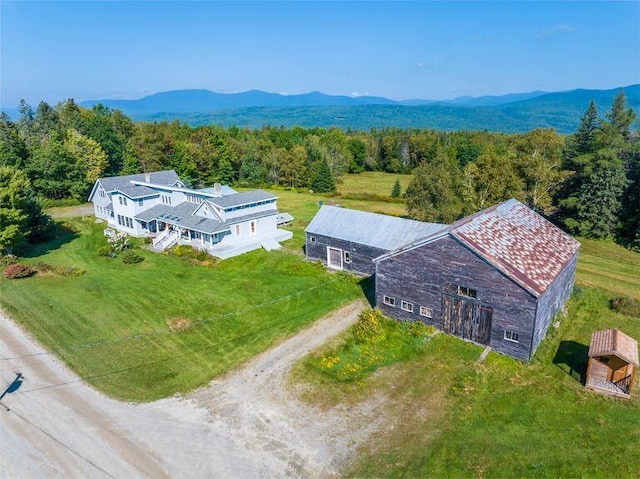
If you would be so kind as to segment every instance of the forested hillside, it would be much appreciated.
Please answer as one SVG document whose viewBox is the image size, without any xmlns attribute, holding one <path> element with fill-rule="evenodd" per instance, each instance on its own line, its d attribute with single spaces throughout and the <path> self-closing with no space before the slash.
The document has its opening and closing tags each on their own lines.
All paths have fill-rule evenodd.
<svg viewBox="0 0 640 479">
<path fill-rule="evenodd" d="M 42 199 L 85 201 L 95 180 L 100 176 L 128 174 L 172 168 L 193 187 L 220 182 L 243 186 L 277 186 L 329 192 L 343 174 L 368 170 L 415 174 L 405 196 L 409 217 L 445 223 L 508 198 L 516 197 L 575 234 L 590 237 L 618 239 L 630 245 L 638 246 L 640 138 L 632 129 L 635 115 L 621 92 L 609 112 L 602 116 L 592 102 L 575 134 L 565 137 L 550 129 L 537 129 L 521 135 L 472 131 L 445 132 L 421 129 L 384 128 L 365 131 L 294 127 L 289 129 L 270 127 L 253 129 L 207 125 L 195 127 L 179 122 L 136 123 L 120 112 L 98 105 L 86 110 L 70 100 L 52 107 L 43 101 L 35 111 L 22 101 L 17 122 L 4 115 L 0 119 L 0 165 L 8 168 L 4 174 L 8 177 L 12 171 L 23 176 L 36 196 Z M 2 230 L 11 224 L 23 225 L 24 217 L 6 212 L 20 209 L 12 203 L 2 184 Z M 370 191 L 373 196 L 389 197 L 392 191 Z M 2 246 L 18 243 L 19 238 L 2 242 Z"/>
</svg>

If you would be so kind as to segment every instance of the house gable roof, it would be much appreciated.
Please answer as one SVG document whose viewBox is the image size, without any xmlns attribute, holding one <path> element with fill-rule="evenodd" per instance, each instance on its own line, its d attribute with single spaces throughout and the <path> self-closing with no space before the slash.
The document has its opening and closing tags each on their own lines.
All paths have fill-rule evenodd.
<svg viewBox="0 0 640 479">
<path fill-rule="evenodd" d="M 174 170 L 164 170 L 162 171 L 130 175 L 98 178 L 93 188 L 89 197 L 89 201 L 92 201 L 99 183 L 105 191 L 109 193 L 115 190 L 122 190 L 122 188 L 133 187 L 131 181 L 138 181 L 143 182 L 147 181 L 154 184 L 172 186 L 177 182 L 182 184 L 180 178 Z"/>
<path fill-rule="evenodd" d="M 321 235 L 374 247 L 389 251 L 438 231 L 445 229 L 448 225 L 421 222 L 397 217 L 332 206 L 323 205 L 305 230 L 308 233 Z"/>
<path fill-rule="evenodd" d="M 579 242 L 515 199 L 512 199 L 459 220 L 445 230 L 375 259 L 381 261 L 449 235 L 477 254 L 536 297 L 540 296 L 560 273 L 577 252 L 580 246 Z"/>
<path fill-rule="evenodd" d="M 262 201 L 272 200 L 276 200 L 278 197 L 261 189 L 257 189 L 239 193 L 231 194 L 226 196 L 210 198 L 206 200 L 224 209 L 251 204 Z"/>
<path fill-rule="evenodd" d="M 588 356 L 590 357 L 601 356 L 608 356 L 613 355 L 619 357 L 627 362 L 639 366 L 638 353 L 638 345 L 636 340 L 617 329 L 594 331 L 592 334 Z"/>
</svg>

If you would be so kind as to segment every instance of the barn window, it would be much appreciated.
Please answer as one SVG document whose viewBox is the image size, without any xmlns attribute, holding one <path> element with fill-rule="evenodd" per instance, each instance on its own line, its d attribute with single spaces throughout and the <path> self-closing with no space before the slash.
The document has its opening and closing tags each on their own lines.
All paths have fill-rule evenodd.
<svg viewBox="0 0 640 479">
<path fill-rule="evenodd" d="M 314 236 L 310 236 L 309 239 L 310 243 L 315 243 L 316 241 L 316 237 Z"/>
<path fill-rule="evenodd" d="M 346 251 L 344 251 L 344 262 L 349 263 L 351 262 L 350 256 L 350 252 Z"/>
<path fill-rule="evenodd" d="M 433 310 L 430 308 L 426 308 L 428 307 L 421 306 L 420 309 L 420 315 L 428 318 L 432 318 L 433 316 Z"/>
<path fill-rule="evenodd" d="M 413 303 L 406 301 L 401 301 L 401 309 L 408 312 L 413 312 Z"/>
<path fill-rule="evenodd" d="M 385 305 L 394 306 L 395 306 L 395 299 L 394 297 L 390 297 L 385 295 L 384 297 L 383 295 L 383 302 Z"/>
<path fill-rule="evenodd" d="M 458 295 L 473 298 L 477 298 L 477 290 L 462 286 L 458 286 Z"/>
<path fill-rule="evenodd" d="M 516 333 L 512 331 L 505 330 L 504 333 L 504 339 L 510 341 L 514 342 L 518 342 L 519 337 L 518 333 Z"/>
</svg>

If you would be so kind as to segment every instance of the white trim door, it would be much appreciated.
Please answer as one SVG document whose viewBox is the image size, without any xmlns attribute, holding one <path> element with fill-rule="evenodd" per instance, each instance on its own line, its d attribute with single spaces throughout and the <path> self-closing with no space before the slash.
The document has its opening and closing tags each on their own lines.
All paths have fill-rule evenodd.
<svg viewBox="0 0 640 479">
<path fill-rule="evenodd" d="M 341 270 L 343 269 L 343 254 L 342 250 L 337 248 L 327 247 L 327 266 L 332 269 Z"/>
</svg>

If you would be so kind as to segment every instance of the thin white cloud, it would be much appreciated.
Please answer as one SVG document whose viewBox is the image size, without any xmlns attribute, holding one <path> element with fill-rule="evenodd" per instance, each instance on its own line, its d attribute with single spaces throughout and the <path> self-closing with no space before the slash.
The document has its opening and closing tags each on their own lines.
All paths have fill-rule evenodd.
<svg viewBox="0 0 640 479">
<path fill-rule="evenodd" d="M 566 33 L 573 32 L 577 30 L 576 28 L 570 25 L 564 24 L 559 24 L 547 29 L 545 29 L 539 32 L 535 35 L 536 39 L 541 40 L 549 39 L 557 34 L 562 33 Z"/>
<path fill-rule="evenodd" d="M 360 91 L 355 91 L 351 93 L 351 96 L 354 97 L 369 96 L 371 92 L 367 91 L 359 92 Z"/>
<path fill-rule="evenodd" d="M 424 62 L 420 61 L 419 60 L 416 64 L 417 69 L 418 68 L 421 68 L 425 66 Z"/>
</svg>

